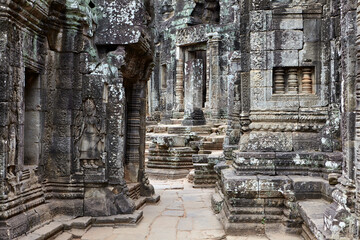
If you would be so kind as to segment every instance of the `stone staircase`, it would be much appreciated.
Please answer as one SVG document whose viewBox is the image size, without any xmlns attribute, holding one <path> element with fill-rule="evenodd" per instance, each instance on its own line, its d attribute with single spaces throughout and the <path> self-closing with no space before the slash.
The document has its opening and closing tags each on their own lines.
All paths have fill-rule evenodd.
<svg viewBox="0 0 360 240">
<path fill-rule="evenodd" d="M 296 234 L 302 234 L 304 239 L 336 239 L 329 236 L 329 232 L 324 230 L 324 224 L 325 220 L 324 215 L 325 210 L 329 209 L 330 202 L 328 202 L 335 187 L 330 185 L 328 181 L 320 177 L 293 175 L 285 176 L 253 175 L 243 175 L 243 172 L 237 172 L 236 168 L 229 167 L 221 170 L 221 175 L 222 181 L 217 182 L 216 192 L 213 196 L 212 201 L 212 205 L 215 212 L 219 212 L 224 224 L 225 231 L 229 234 L 264 234 L 269 224 L 280 224 L 285 228 L 287 233 Z"/>
<path fill-rule="evenodd" d="M 222 156 L 223 143 L 225 135 L 224 129 L 220 124 L 216 125 L 182 126 L 181 124 L 183 120 L 181 115 L 177 114 L 177 118 L 171 119 L 165 124 L 147 125 L 146 148 L 145 153 L 146 159 L 147 175 L 157 178 L 164 178 L 171 179 L 184 177 L 188 175 L 191 169 L 194 169 L 194 187 L 214 187 L 217 177 L 213 167 L 221 160 Z"/>
<path fill-rule="evenodd" d="M 212 126 L 208 125 L 192 126 L 185 126 L 181 125 L 183 118 L 183 113 L 178 113 L 175 118 L 169 120 L 165 123 L 167 124 L 159 123 L 155 125 L 152 122 L 147 125 L 146 145 L 145 153 L 146 171 L 148 176 L 160 179 L 173 179 L 186 177 L 189 174 L 190 170 L 194 168 L 193 161 L 193 156 L 198 155 L 198 146 L 193 142 L 197 142 L 212 133 Z"/>
</svg>

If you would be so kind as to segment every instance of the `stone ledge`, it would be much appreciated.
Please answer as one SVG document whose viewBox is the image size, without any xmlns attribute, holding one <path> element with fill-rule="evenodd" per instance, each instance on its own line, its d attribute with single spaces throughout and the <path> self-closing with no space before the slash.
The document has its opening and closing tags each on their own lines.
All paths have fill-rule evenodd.
<svg viewBox="0 0 360 240">
<path fill-rule="evenodd" d="M 333 239 L 331 238 L 331 234 L 329 231 L 325 231 L 324 228 L 324 214 L 325 210 L 329 207 L 330 203 L 322 199 L 313 199 L 315 200 L 310 200 L 300 201 L 297 203 L 299 212 L 306 225 L 314 235 L 317 239 Z"/>
<path fill-rule="evenodd" d="M 168 169 L 163 169 L 147 168 L 146 170 L 146 174 L 150 177 L 154 179 L 177 179 L 184 178 L 189 174 L 190 170 L 189 166 L 188 168 L 184 169 L 178 168 L 171 169 L 167 168 Z"/>
<path fill-rule="evenodd" d="M 58 236 L 61 236 L 64 230 L 70 231 L 75 229 L 86 230 L 93 226 L 99 227 L 106 226 L 134 225 L 138 223 L 142 219 L 143 215 L 142 211 L 137 210 L 132 214 L 122 214 L 110 216 L 102 217 L 83 217 L 75 218 L 69 221 L 63 220 L 65 221 L 53 221 L 44 225 L 36 230 L 25 235 L 19 237 L 18 240 L 43 240 Z M 159 199 L 159 195 L 152 200 L 155 201 Z"/>
</svg>

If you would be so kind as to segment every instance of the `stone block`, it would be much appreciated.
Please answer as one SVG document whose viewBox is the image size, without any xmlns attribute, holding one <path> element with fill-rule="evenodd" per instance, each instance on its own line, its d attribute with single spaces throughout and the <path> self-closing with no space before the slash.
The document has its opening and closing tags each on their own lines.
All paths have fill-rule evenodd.
<svg viewBox="0 0 360 240">
<path fill-rule="evenodd" d="M 290 177 L 293 181 L 293 190 L 295 193 L 298 200 L 309 198 L 321 198 L 322 193 L 323 185 L 326 181 L 321 178 L 309 177 L 290 176 Z"/>
<path fill-rule="evenodd" d="M 56 111 L 57 115 L 56 113 L 53 117 L 53 123 L 57 125 L 71 125 L 72 123 L 72 111 L 64 109 L 54 109 L 54 111 Z"/>
<path fill-rule="evenodd" d="M 285 30 L 281 31 L 277 30 L 279 31 L 275 31 L 275 49 L 280 50 L 299 50 L 303 48 L 303 40 L 304 36 L 303 35 L 303 31 L 297 30 Z"/>
<path fill-rule="evenodd" d="M 9 114 L 10 108 L 9 103 L 5 102 L 0 102 L 0 124 L 1 128 L 3 126 L 7 126 L 9 123 Z"/>
<path fill-rule="evenodd" d="M 74 80 L 74 73 L 73 69 L 69 69 L 67 70 L 59 70 L 57 71 L 58 75 L 56 77 L 56 86 L 57 88 L 66 89 L 71 89 L 73 88 Z"/>
<path fill-rule="evenodd" d="M 284 197 L 284 193 L 291 188 L 291 181 L 288 177 L 284 176 L 266 176 L 260 175 L 258 176 L 259 184 L 259 197 L 262 198 L 282 198 Z"/>
<path fill-rule="evenodd" d="M 303 49 L 299 51 L 299 65 L 302 66 L 314 66 L 316 62 L 320 61 L 320 48 L 321 46 L 319 42 L 305 42 L 304 45 Z"/>
<path fill-rule="evenodd" d="M 265 51 L 252 51 L 250 54 L 250 65 L 251 69 L 256 70 L 263 70 L 267 69 L 267 61 L 266 56 L 267 52 Z"/>
<path fill-rule="evenodd" d="M 257 70 L 253 70 L 251 71 L 250 72 L 250 86 L 253 87 L 272 87 L 273 83 L 273 71 L 271 70 L 261 70 L 263 71 Z"/>
<path fill-rule="evenodd" d="M 53 142 L 52 147 L 52 151 L 55 152 L 62 153 L 66 153 L 70 154 L 72 151 L 72 138 L 70 137 L 63 137 L 53 136 L 52 140 Z"/>
<path fill-rule="evenodd" d="M 271 5 L 271 1 L 269 0 L 255 0 L 251 1 L 251 10 L 265 10 L 270 9 Z"/>
<path fill-rule="evenodd" d="M 134 212 L 135 208 L 135 205 L 133 201 L 122 193 L 116 193 L 106 188 L 88 188 L 85 190 L 84 203 L 84 215 L 93 216 L 107 216 L 121 214 L 128 214 Z"/>
<path fill-rule="evenodd" d="M 5 101 L 9 101 L 10 95 L 12 93 L 12 89 L 10 87 L 10 82 L 9 75 L 7 74 L 0 73 L 0 102 Z"/>
<path fill-rule="evenodd" d="M 274 159 L 276 156 L 275 152 L 239 152 L 235 153 L 236 157 L 250 158 L 263 159 Z"/>
<path fill-rule="evenodd" d="M 259 10 L 261 11 L 251 11 L 250 14 L 249 18 L 250 26 L 250 30 L 253 31 L 264 31 L 266 28 L 266 18 L 265 11 L 263 11 Z M 245 30 L 247 26 L 244 26 L 244 30 Z"/>
<path fill-rule="evenodd" d="M 320 41 L 320 37 L 321 37 L 320 33 L 321 27 L 321 20 L 319 19 L 304 19 L 304 42 L 316 42 Z"/>
<path fill-rule="evenodd" d="M 283 151 L 292 151 L 293 147 L 293 145 L 292 134 L 287 132 L 258 132 L 252 131 L 250 135 L 247 147 L 249 151 L 276 151 L 274 152 Z"/>
<path fill-rule="evenodd" d="M 293 15 L 281 15 L 273 16 L 272 25 L 272 29 L 277 30 L 301 30 L 304 28 L 303 19 L 301 15 L 299 14 Z"/>
<path fill-rule="evenodd" d="M 338 180 L 341 175 L 336 173 L 330 173 L 328 176 L 328 180 L 330 185 L 334 185 L 338 184 Z"/>
<path fill-rule="evenodd" d="M 73 53 L 67 52 L 69 53 L 63 53 L 59 54 L 59 66 L 58 64 L 59 70 L 71 70 L 73 69 L 75 64 L 74 63 L 75 60 L 74 57 L 75 56 L 74 53 Z"/>
<path fill-rule="evenodd" d="M 185 147 L 187 141 L 186 141 L 185 137 L 176 135 L 157 135 L 151 137 L 152 141 L 153 142 L 157 144 L 158 146 L 167 148 L 172 147 Z"/>
<path fill-rule="evenodd" d="M 293 143 L 294 151 L 319 151 L 320 149 L 321 144 L 320 137 L 318 133 L 308 133 L 294 132 L 293 135 Z"/>
<path fill-rule="evenodd" d="M 73 94 L 73 90 L 71 89 L 58 89 L 57 92 L 56 100 L 57 98 L 56 104 L 57 108 L 66 110 L 68 109 L 72 109 L 73 103 L 74 101 L 77 102 L 77 106 L 81 106 L 82 102 L 81 95 L 76 96 L 76 95 Z"/>
<path fill-rule="evenodd" d="M 295 67 L 299 66 L 299 51 L 297 50 L 277 50 L 275 51 L 274 52 L 274 67 Z"/>
</svg>

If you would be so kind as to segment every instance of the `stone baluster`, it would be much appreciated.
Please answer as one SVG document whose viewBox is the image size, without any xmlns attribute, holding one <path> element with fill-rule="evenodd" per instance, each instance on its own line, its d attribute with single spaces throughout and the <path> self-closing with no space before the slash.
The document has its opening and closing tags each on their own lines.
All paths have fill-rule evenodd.
<svg viewBox="0 0 360 240">
<path fill-rule="evenodd" d="M 275 89 L 274 93 L 277 94 L 284 94 L 285 92 L 285 88 L 284 73 L 284 69 L 276 69 L 275 72 Z"/>
<path fill-rule="evenodd" d="M 311 77 L 312 73 L 312 69 L 310 68 L 305 68 L 303 69 L 302 86 L 302 93 L 309 94 L 313 93 L 312 92 L 312 79 Z"/>
<path fill-rule="evenodd" d="M 184 95 L 183 80 L 184 76 L 183 69 L 183 61 L 181 58 L 177 60 L 176 71 L 176 96 L 177 110 L 180 112 L 184 110 Z"/>
<path fill-rule="evenodd" d="M 297 69 L 295 68 L 290 68 L 288 71 L 288 93 L 291 94 L 297 94 L 298 92 L 298 82 Z"/>
</svg>

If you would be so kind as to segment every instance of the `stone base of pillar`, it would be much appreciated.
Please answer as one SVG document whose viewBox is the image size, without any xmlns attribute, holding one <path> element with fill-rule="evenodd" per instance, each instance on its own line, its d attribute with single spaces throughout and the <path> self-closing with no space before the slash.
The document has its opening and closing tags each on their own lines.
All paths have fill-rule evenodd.
<svg viewBox="0 0 360 240">
<path fill-rule="evenodd" d="M 186 119 L 184 119 L 182 123 L 183 126 L 193 126 L 204 125 L 206 124 L 206 120 L 205 119 L 203 120 Z"/>
<path fill-rule="evenodd" d="M 177 112 L 173 112 L 173 118 L 176 119 L 182 119 L 184 116 L 184 112 L 183 111 L 179 111 Z"/>
<path fill-rule="evenodd" d="M 203 111 L 200 109 L 195 109 L 190 115 L 185 117 L 181 125 L 188 126 L 205 125 L 206 123 L 206 122 Z"/>
</svg>

